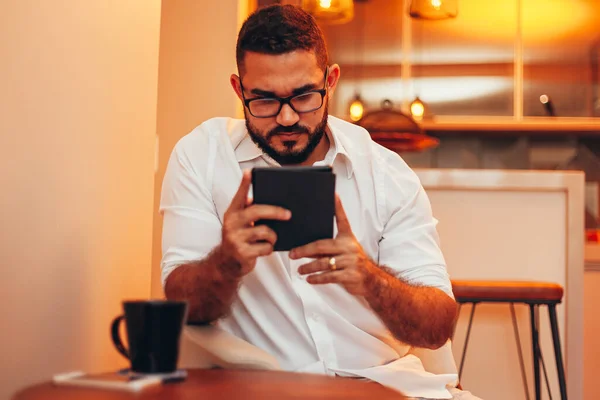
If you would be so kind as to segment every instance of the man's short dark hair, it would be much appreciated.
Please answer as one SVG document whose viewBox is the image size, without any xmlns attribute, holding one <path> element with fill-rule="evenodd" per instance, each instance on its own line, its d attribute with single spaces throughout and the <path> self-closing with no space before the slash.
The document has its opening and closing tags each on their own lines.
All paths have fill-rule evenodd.
<svg viewBox="0 0 600 400">
<path fill-rule="evenodd" d="M 312 16 L 298 7 L 291 5 L 282 5 L 276 4 L 261 8 L 250 15 L 241 27 L 238 37 L 236 49 L 236 59 L 239 73 L 242 74 L 244 67 L 244 59 L 246 52 L 254 52 L 264 54 L 279 55 L 298 50 L 314 51 L 318 65 L 324 72 L 328 62 L 328 55 L 323 33 Z"/>
</svg>

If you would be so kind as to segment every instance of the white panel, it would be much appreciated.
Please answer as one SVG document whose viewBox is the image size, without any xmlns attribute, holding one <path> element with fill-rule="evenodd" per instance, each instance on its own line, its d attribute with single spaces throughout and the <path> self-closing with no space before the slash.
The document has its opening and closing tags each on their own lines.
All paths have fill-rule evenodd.
<svg viewBox="0 0 600 400">
<path fill-rule="evenodd" d="M 566 192 L 554 191 L 540 191 L 444 190 L 428 189 L 435 217 L 440 220 L 439 232 L 452 279 L 533 280 L 554 282 L 565 286 L 566 246 Z M 486 400 L 500 400 L 525 398 L 519 366 L 509 306 L 497 304 L 484 304 L 477 307 L 462 379 L 463 386 Z M 540 312 L 541 342 L 553 393 L 559 395 L 554 356 L 546 307 L 541 307 Z M 530 389 L 533 390 L 530 327 L 528 306 L 518 304 L 516 308 Z M 465 306 L 462 310 L 455 337 L 454 348 L 456 360 L 460 361 L 471 306 Z M 564 353 L 564 317 L 562 304 L 558 310 Z"/>
</svg>

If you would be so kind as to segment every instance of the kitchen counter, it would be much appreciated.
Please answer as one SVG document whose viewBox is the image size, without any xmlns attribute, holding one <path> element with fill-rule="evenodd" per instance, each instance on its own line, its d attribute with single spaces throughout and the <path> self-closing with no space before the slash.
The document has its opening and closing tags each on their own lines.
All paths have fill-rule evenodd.
<svg viewBox="0 0 600 400">
<path fill-rule="evenodd" d="M 492 280 L 530 280 L 556 282 L 565 288 L 563 302 L 558 309 L 559 325 L 566 368 L 569 397 L 575 399 L 583 398 L 583 333 L 584 217 L 584 176 L 582 172 L 567 171 L 417 169 L 417 173 L 430 198 L 434 215 L 439 221 L 438 229 L 449 272 L 453 279 Z M 487 399 L 524 398 L 517 352 L 508 304 L 482 304 L 477 307 L 461 383 L 478 396 Z M 553 393 L 559 393 L 547 311 L 543 306 L 540 313 L 541 345 Z M 516 313 L 527 371 L 531 383 L 531 345 L 528 306 L 515 305 Z M 453 345 L 456 360 L 460 361 L 471 306 L 464 306 L 458 322 Z"/>
</svg>

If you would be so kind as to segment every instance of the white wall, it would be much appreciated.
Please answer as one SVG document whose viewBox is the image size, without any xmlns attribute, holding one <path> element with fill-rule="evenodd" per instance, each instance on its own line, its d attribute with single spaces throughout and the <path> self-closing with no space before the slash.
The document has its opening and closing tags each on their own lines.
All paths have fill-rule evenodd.
<svg viewBox="0 0 600 400">
<path fill-rule="evenodd" d="M 160 0 L 94 1 L 64 0 L 59 1 L 9 0 L 1 3 L 0 22 L 0 184 L 3 190 L 0 199 L 0 247 L 2 275 L 0 282 L 0 361 L 0 399 L 6 398 L 16 389 L 36 381 L 47 380 L 53 373 L 77 369 L 97 371 L 124 366 L 124 360 L 113 350 L 109 337 L 109 323 L 120 311 L 120 300 L 127 298 L 148 298 L 150 291 L 151 235 L 160 6 Z"/>
<path fill-rule="evenodd" d="M 163 1 L 161 25 L 157 121 L 157 130 L 160 144 L 159 157 L 159 167 L 155 183 L 155 192 L 153 254 L 152 294 L 158 297 L 162 296 L 160 273 L 162 218 L 158 214 L 161 185 L 168 160 L 174 146 L 179 139 L 205 120 L 217 116 L 236 117 L 239 102 L 229 84 L 230 73 L 236 72 L 235 51 L 239 21 L 245 17 L 249 6 L 247 0 L 223 0 L 213 7 L 206 7 L 205 3 L 197 0 Z"/>
</svg>

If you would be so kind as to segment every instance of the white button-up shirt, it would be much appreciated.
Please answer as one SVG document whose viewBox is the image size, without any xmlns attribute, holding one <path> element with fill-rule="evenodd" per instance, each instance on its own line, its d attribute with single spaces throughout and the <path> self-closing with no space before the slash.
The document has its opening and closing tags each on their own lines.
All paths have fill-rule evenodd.
<svg viewBox="0 0 600 400">
<path fill-rule="evenodd" d="M 435 398 L 451 398 L 445 386 L 456 380 L 455 374 L 434 375 L 424 371 L 420 361 L 407 353 L 411 348 L 394 337 L 364 299 L 350 294 L 338 284 L 311 285 L 298 272 L 298 267 L 310 259 L 291 260 L 285 251 L 258 258 L 255 269 L 243 278 L 229 315 L 218 321 L 220 327 L 274 355 L 284 370 L 365 377 L 399 389 L 409 396 Z M 399 156 L 372 141 L 369 134 L 362 128 L 330 116 L 328 121 L 330 148 L 324 160 L 314 165 L 331 165 L 336 176 L 336 191 L 341 199 L 355 236 L 371 259 L 393 270 L 396 276 L 409 283 L 437 287 L 452 296 L 451 286 L 441 251 L 429 201 L 416 175 Z M 207 121 L 180 140 L 173 150 L 163 184 L 160 210 L 164 214 L 162 275 L 163 285 L 171 272 L 183 263 L 204 258 L 220 242 L 223 217 L 239 185 L 244 169 L 279 165 L 259 149 L 249 137 L 243 120 L 216 118 Z"/>
</svg>

